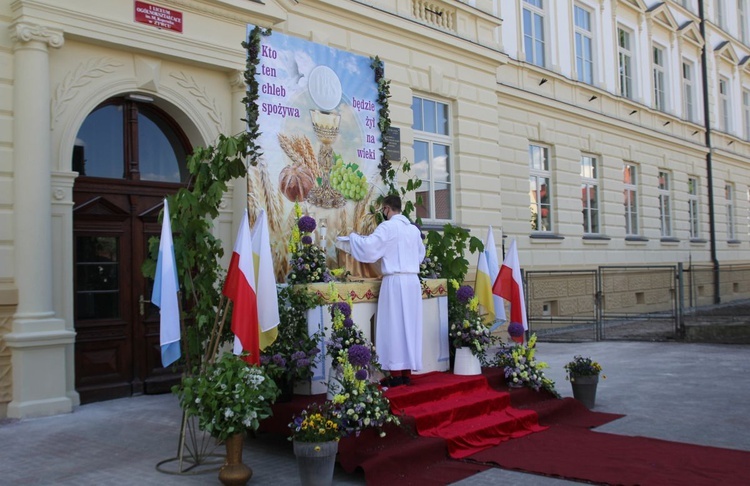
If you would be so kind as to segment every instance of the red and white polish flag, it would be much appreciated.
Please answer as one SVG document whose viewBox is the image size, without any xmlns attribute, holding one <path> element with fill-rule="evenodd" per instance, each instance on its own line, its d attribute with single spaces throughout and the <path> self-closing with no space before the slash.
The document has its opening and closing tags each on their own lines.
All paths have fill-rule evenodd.
<svg viewBox="0 0 750 486">
<path fill-rule="evenodd" d="M 497 295 L 510 302 L 510 322 L 517 322 L 523 325 L 524 330 L 528 330 L 528 326 L 525 306 L 525 302 L 522 277 L 515 238 L 511 243 L 508 253 L 500 269 L 496 280 L 493 286 L 493 294 Z"/>
<path fill-rule="evenodd" d="M 231 329 L 241 344 L 241 350 L 250 353 L 247 361 L 252 364 L 260 364 L 258 304 L 256 289 L 252 244 L 247 209 L 242 219 L 235 244 L 223 290 L 223 294 L 233 301 L 233 306 Z M 235 354 L 239 351 L 235 346 Z"/>
</svg>

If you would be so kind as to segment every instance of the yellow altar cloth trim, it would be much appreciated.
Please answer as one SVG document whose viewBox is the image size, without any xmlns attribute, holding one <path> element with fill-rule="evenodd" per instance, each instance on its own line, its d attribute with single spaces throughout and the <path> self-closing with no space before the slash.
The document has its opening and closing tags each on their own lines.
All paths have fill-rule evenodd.
<svg viewBox="0 0 750 486">
<path fill-rule="evenodd" d="M 330 283 L 313 283 L 304 285 L 305 288 L 323 298 L 326 304 L 346 300 L 347 297 L 351 297 L 353 303 L 364 302 L 377 302 L 381 283 L 380 279 L 367 280 L 354 282 L 336 282 L 335 287 L 339 296 L 333 301 L 330 297 Z M 448 296 L 447 283 L 447 279 L 426 279 L 422 281 L 422 298 L 426 299 L 434 297 Z"/>
</svg>

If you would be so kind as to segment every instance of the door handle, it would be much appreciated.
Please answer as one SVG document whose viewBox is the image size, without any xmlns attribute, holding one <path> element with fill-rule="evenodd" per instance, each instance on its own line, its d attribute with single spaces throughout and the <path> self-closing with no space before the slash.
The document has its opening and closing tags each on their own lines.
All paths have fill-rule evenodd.
<svg viewBox="0 0 750 486">
<path fill-rule="evenodd" d="M 143 295 L 139 295 L 139 307 L 140 315 L 143 317 L 145 314 L 145 304 L 147 303 L 151 303 L 151 301 L 149 300 L 145 300 Z"/>
</svg>

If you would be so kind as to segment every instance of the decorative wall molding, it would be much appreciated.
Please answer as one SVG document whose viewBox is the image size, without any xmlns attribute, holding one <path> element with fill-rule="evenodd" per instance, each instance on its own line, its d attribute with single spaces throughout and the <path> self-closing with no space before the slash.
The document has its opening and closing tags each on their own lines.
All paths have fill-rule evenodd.
<svg viewBox="0 0 750 486">
<path fill-rule="evenodd" d="M 56 88 L 51 101 L 51 119 L 56 123 L 69 104 L 69 101 L 77 95 L 79 90 L 95 79 L 111 73 L 124 64 L 111 58 L 104 57 L 91 59 L 78 65 L 75 70 L 69 72 Z"/>
<path fill-rule="evenodd" d="M 60 48 L 64 43 L 64 38 L 63 31 L 51 28 L 37 24 L 33 24 L 25 22 L 20 22 L 10 26 L 10 35 L 13 42 L 26 42 L 37 41 L 45 43 L 54 48 Z"/>
<path fill-rule="evenodd" d="M 218 132 L 222 132 L 223 127 L 222 118 L 222 114 L 217 105 L 215 99 L 209 99 L 206 88 L 201 88 L 192 76 L 189 76 L 181 71 L 171 73 L 170 76 L 177 80 L 178 85 L 189 92 L 199 104 L 208 110 L 207 114 L 214 123 Z"/>
</svg>

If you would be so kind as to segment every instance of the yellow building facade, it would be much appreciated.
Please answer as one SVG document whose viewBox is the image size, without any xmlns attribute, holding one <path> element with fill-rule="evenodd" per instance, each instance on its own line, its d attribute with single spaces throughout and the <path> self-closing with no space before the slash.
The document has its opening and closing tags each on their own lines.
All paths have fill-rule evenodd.
<svg viewBox="0 0 750 486">
<path fill-rule="evenodd" d="M 390 122 L 400 129 L 401 157 L 414 162 L 427 203 L 420 211 L 426 225 L 457 224 L 483 238 L 490 224 L 499 243 L 503 236 L 517 238 L 521 266 L 529 270 L 594 268 L 598 265 L 690 262 L 712 263 L 712 243 L 720 263 L 748 261 L 750 77 L 743 25 L 719 25 L 737 16 L 710 6 L 707 40 L 702 36 L 697 2 L 590 1 L 410 0 L 155 0 L 149 2 L 108 0 L 0 0 L 0 417 L 27 417 L 68 412 L 81 402 L 160 391 L 162 372 L 152 358 L 158 347 L 158 331 L 147 303 L 148 285 L 139 272 L 148 236 L 158 233 L 159 200 L 185 182 L 183 176 L 146 162 L 156 132 L 176 154 L 212 143 L 221 134 L 242 132 L 246 27 L 251 24 L 384 61 L 391 84 Z M 215 231 L 229 249 L 245 204 L 244 180 L 227 193 Z M 118 146 L 115 174 L 94 166 L 94 145 L 107 157 L 106 147 Z M 415 122 L 416 106 L 438 108 L 443 130 Z M 706 160 L 712 154 L 715 238 L 711 237 Z M 708 44 L 708 111 L 704 111 L 701 49 Z M 711 147 L 706 146 L 706 112 L 713 126 Z M 619 63 L 629 59 L 632 72 L 623 78 Z M 596 48 L 578 49 L 588 38 Z M 115 119 L 114 130 L 102 130 Z"/>
</svg>

